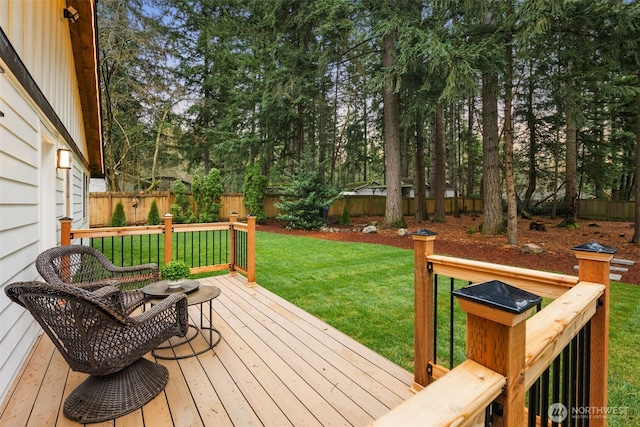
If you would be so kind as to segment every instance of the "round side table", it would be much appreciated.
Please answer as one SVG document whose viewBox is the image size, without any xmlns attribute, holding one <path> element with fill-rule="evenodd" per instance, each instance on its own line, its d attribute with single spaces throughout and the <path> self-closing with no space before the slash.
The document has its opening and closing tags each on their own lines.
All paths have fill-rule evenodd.
<svg viewBox="0 0 640 427">
<path fill-rule="evenodd" d="M 158 359 L 171 360 L 177 360 L 196 356 L 204 353 L 214 348 L 219 342 L 221 338 L 220 332 L 213 326 L 212 319 L 212 307 L 211 302 L 221 294 L 221 290 L 218 287 L 210 285 L 201 285 L 197 280 L 185 280 L 184 284 L 178 288 L 169 288 L 165 280 L 146 285 L 142 290 L 149 299 L 149 301 L 152 305 L 157 303 L 163 298 L 171 294 L 178 292 L 183 292 L 187 294 L 187 302 L 188 306 L 200 304 L 200 328 L 190 323 L 189 328 L 195 330 L 195 333 L 176 343 L 157 347 L 151 354 Z M 188 354 L 179 356 L 167 356 L 157 353 L 156 350 L 167 349 L 173 348 L 189 342 L 197 337 L 198 333 L 202 333 L 205 338 L 204 329 L 209 329 L 208 346 L 202 350 Z M 209 326 L 204 326 L 203 304 L 209 301 Z M 214 331 L 217 335 L 217 339 L 214 342 L 213 335 Z"/>
</svg>

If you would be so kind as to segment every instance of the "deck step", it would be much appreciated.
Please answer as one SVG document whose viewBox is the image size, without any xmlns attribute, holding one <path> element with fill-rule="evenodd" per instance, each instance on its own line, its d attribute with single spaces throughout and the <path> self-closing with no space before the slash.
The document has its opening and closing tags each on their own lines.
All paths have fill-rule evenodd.
<svg viewBox="0 0 640 427">
<path fill-rule="evenodd" d="M 618 272 L 622 273 L 630 271 L 627 269 L 629 268 L 623 267 L 610 266 L 610 271 L 613 272 Z"/>
<path fill-rule="evenodd" d="M 610 280 L 616 281 L 620 281 L 622 277 L 622 274 L 614 273 L 610 273 L 609 276 Z M 628 270 L 629 269 L 617 267 L 610 267 L 610 271 L 627 272 Z M 574 264 L 573 269 L 573 270 L 577 271 L 579 270 L 579 266 Z"/>
<path fill-rule="evenodd" d="M 611 260 L 611 264 L 612 263 L 624 265 L 628 265 L 632 266 L 635 265 L 635 261 L 631 260 L 619 259 L 614 258 Z"/>
</svg>

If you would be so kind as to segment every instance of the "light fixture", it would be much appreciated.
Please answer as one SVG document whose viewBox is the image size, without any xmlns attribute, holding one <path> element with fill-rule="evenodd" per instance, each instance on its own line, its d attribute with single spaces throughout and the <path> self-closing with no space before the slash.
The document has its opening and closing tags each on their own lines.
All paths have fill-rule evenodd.
<svg viewBox="0 0 640 427">
<path fill-rule="evenodd" d="M 79 14 L 76 9 L 71 6 L 67 6 L 69 7 L 64 8 L 63 12 L 64 18 L 68 19 L 71 23 L 72 23 L 76 22 L 79 18 Z"/>
<path fill-rule="evenodd" d="M 57 150 L 57 168 L 60 169 L 71 169 L 71 166 L 72 154 L 71 150 L 61 148 Z"/>
</svg>

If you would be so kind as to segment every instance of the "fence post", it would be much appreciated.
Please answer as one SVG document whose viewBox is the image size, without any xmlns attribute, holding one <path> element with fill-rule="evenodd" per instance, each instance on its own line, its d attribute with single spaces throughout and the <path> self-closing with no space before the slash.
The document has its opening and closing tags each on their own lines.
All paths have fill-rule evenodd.
<svg viewBox="0 0 640 427">
<path fill-rule="evenodd" d="M 71 232 L 72 218 L 64 217 L 59 220 L 61 224 L 61 228 L 60 245 L 71 245 Z"/>
<path fill-rule="evenodd" d="M 255 248 L 256 244 L 256 216 L 250 215 L 247 218 L 248 227 L 247 246 L 247 286 L 255 286 L 256 282 L 256 252 Z"/>
<path fill-rule="evenodd" d="M 579 281 L 598 283 L 605 285 L 605 289 L 598 303 L 596 314 L 591 318 L 590 373 L 590 380 L 589 403 L 591 408 L 604 411 L 607 407 L 608 391 L 608 359 L 609 335 L 610 263 L 617 249 L 593 242 L 571 248 L 578 260 Z M 591 427 L 606 426 L 606 417 L 594 417 L 589 420 Z"/>
<path fill-rule="evenodd" d="M 434 347 L 433 343 L 434 331 L 434 312 L 433 299 L 434 291 L 432 271 L 428 271 L 429 267 L 426 261 L 427 256 L 434 254 L 434 244 L 437 233 L 423 228 L 411 234 L 414 244 L 414 366 L 414 383 L 413 388 L 420 389 L 428 385 L 433 380 L 427 371 L 428 364 L 434 360 Z"/>
<path fill-rule="evenodd" d="M 236 249 L 237 245 L 235 228 L 234 224 L 238 221 L 238 215 L 235 211 L 230 213 L 230 239 L 229 237 L 230 246 L 229 251 L 230 255 L 229 270 L 229 274 L 233 276 L 237 274 L 237 271 L 235 270 L 236 262 Z"/>
<path fill-rule="evenodd" d="M 526 320 L 534 306 L 541 301 L 540 297 L 496 280 L 462 288 L 453 292 L 462 308 L 467 314 L 467 328 L 466 357 L 506 377 L 507 384 L 502 394 L 494 403 L 502 408 L 495 408 L 492 427 L 512 427 L 525 425 L 525 368 Z"/>
<path fill-rule="evenodd" d="M 172 216 L 169 212 L 163 215 L 164 229 L 164 262 L 165 264 L 169 263 L 172 259 Z"/>
</svg>

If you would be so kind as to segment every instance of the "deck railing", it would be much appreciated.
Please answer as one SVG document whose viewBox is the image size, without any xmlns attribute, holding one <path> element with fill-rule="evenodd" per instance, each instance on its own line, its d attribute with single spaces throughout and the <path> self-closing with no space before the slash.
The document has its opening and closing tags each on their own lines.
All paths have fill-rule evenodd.
<svg viewBox="0 0 640 427">
<path fill-rule="evenodd" d="M 423 229 L 413 235 L 415 291 L 414 385 L 417 395 L 375 422 L 374 426 L 396 426 L 484 425 L 499 426 L 579 425 L 606 426 L 606 418 L 583 416 L 591 410 L 606 410 L 607 400 L 609 306 L 609 266 L 615 250 L 594 244 L 573 248 L 579 263 L 579 277 L 434 255 L 435 234 Z M 453 331 L 449 336 L 449 366 L 437 364 L 438 330 L 453 330 L 454 289 L 487 281 L 498 281 L 543 297 L 543 301 L 532 316 L 530 311 L 517 315 L 480 304 L 470 304 L 459 298 L 458 335 L 465 331 L 464 355 L 454 362 Z M 449 325 L 438 325 L 438 312 L 444 308 L 450 310 Z M 438 283 L 444 277 L 450 278 L 450 285 L 438 290 Z"/>
<path fill-rule="evenodd" d="M 165 264 L 175 259 L 185 261 L 190 267 L 191 274 L 228 270 L 232 275 L 239 271 L 246 276 L 249 285 L 254 285 L 256 281 L 255 256 L 255 241 L 256 217 L 249 216 L 246 223 L 238 222 L 237 214 L 232 214 L 229 222 L 224 222 L 197 224 L 173 224 L 172 215 L 168 214 L 164 216 L 162 225 L 150 226 L 113 227 L 83 229 L 71 229 L 71 219 L 65 217 L 61 221 L 61 245 L 85 244 L 100 250 L 116 265 L 125 266 L 148 263 Z"/>
</svg>

